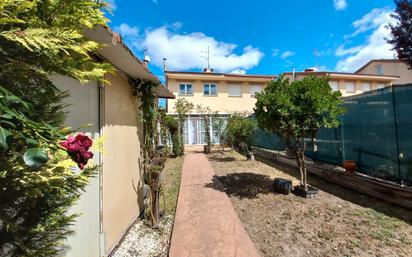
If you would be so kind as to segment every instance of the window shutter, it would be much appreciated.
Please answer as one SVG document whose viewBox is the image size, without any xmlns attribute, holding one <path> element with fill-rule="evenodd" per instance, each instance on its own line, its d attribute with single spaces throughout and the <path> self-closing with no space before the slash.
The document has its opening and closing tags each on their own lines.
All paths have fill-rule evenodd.
<svg viewBox="0 0 412 257">
<path fill-rule="evenodd" d="M 229 85 L 229 86 L 228 90 L 229 96 L 242 96 L 241 86 L 239 85 Z"/>
<path fill-rule="evenodd" d="M 260 93 L 262 90 L 262 86 L 260 85 L 254 85 L 250 86 L 250 94 L 253 98 L 256 94 L 256 93 Z"/>
</svg>

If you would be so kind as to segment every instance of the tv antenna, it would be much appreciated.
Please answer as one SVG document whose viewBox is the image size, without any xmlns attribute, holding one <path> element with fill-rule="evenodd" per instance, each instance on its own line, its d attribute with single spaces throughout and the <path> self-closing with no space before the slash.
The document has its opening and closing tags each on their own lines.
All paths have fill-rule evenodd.
<svg viewBox="0 0 412 257">
<path fill-rule="evenodd" d="M 210 49 L 208 45 L 207 51 L 201 51 L 201 58 L 206 60 L 207 64 L 207 69 L 210 70 Z"/>
</svg>

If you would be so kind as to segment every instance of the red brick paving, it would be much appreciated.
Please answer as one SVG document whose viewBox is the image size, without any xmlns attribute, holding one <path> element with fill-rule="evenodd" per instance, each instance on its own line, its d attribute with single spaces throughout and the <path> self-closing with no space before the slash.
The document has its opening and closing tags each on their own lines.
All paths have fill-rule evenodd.
<svg viewBox="0 0 412 257">
<path fill-rule="evenodd" d="M 200 148 L 189 148 L 185 156 L 182 173 L 182 178 L 178 202 L 169 255 L 171 257 L 259 257 L 257 250 L 246 232 L 235 211 L 226 193 L 215 188 L 220 185 L 213 180 L 214 171 L 206 157 L 203 153 L 200 153 Z"/>
</svg>

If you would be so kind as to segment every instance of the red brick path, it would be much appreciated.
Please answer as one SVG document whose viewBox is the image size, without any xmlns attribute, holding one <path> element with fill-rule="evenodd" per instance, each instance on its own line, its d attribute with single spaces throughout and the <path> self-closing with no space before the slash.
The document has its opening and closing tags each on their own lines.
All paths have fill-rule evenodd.
<svg viewBox="0 0 412 257">
<path fill-rule="evenodd" d="M 259 257 L 256 249 L 239 219 L 227 195 L 219 189 L 219 183 L 213 177 L 215 173 L 209 162 L 204 154 L 192 148 L 185 156 L 182 173 L 182 178 L 176 214 L 169 255 L 171 257 Z"/>
</svg>

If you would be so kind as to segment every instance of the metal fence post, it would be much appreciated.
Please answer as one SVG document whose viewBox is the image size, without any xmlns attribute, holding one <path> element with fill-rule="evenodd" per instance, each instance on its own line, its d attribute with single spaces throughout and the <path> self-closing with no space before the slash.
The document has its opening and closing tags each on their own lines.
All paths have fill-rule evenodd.
<svg viewBox="0 0 412 257">
<path fill-rule="evenodd" d="M 403 185 L 403 181 L 401 177 L 401 167 L 400 154 L 399 143 L 398 126 L 397 111 L 397 107 L 395 93 L 395 86 L 393 85 L 391 86 L 392 98 L 393 113 L 394 119 L 395 137 L 396 146 L 397 160 L 398 169 L 399 183 L 401 185 Z"/>
</svg>

